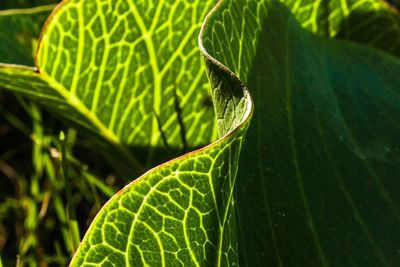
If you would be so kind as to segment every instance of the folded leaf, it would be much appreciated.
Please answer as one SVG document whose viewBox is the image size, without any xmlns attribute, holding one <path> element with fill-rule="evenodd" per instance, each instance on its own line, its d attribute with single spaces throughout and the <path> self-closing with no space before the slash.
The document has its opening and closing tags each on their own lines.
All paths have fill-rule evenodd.
<svg viewBox="0 0 400 267">
<path fill-rule="evenodd" d="M 272 266 L 395 266 L 400 264 L 400 257 L 397 250 L 400 239 L 399 187 L 398 178 L 400 171 L 400 130 L 399 126 L 400 110 L 400 61 L 392 56 L 364 46 L 319 37 L 302 28 L 297 18 L 288 11 L 290 7 L 278 1 L 248 1 L 244 4 L 236 1 L 225 1 L 219 9 L 213 14 L 203 35 L 205 48 L 219 60 L 240 76 L 251 91 L 255 104 L 254 116 L 242 154 L 237 181 L 237 194 L 239 226 L 239 246 L 241 266 L 263 266 L 268 263 Z M 377 24 L 380 29 L 385 30 L 385 25 Z M 366 1 L 352 1 L 361 5 Z"/>
<path fill-rule="evenodd" d="M 238 260 L 236 224 L 233 195 L 239 154 L 249 122 L 252 105 L 247 91 L 232 73 L 209 56 L 205 55 L 205 61 L 207 65 L 221 139 L 203 148 L 166 163 L 150 171 L 130 184 L 110 200 L 102 209 L 92 223 L 71 263 L 71 266 L 114 265 L 121 266 L 237 266 Z"/>
<path fill-rule="evenodd" d="M 398 18 L 379 1 L 286 1 L 266 0 L 226 1 L 219 2 L 204 22 L 200 39 L 200 48 L 210 80 L 220 139 L 202 149 L 194 151 L 151 170 L 130 184 L 105 205 L 92 224 L 72 261 L 71 266 L 113 265 L 118 266 L 234 266 L 239 264 L 250 266 L 348 266 L 395 266 L 400 264 L 398 249 L 400 239 L 399 186 L 397 182 L 400 163 L 399 117 L 400 113 L 400 59 L 372 47 L 396 54 L 398 36 L 390 46 L 381 41 L 387 39 L 385 34 L 373 36 L 365 42 L 359 33 L 362 25 L 378 24 L 376 32 L 385 32 L 388 24 L 378 23 L 382 17 L 390 17 L 390 24 L 397 29 Z M 31 80 L 34 86 L 21 93 L 39 100 L 39 95 L 54 98 L 54 102 L 47 105 L 104 137 L 131 156 L 130 146 L 138 146 L 135 141 L 153 148 L 143 162 L 149 162 L 158 147 L 183 148 L 182 128 L 172 130 L 173 141 L 163 137 L 167 131 L 161 118 L 160 100 L 174 107 L 176 126 L 182 127 L 180 97 L 185 88 L 176 88 L 173 78 L 187 75 L 171 71 L 165 93 L 159 90 L 159 61 L 172 69 L 182 63 L 174 53 L 179 50 L 180 42 L 166 50 L 175 33 L 176 12 L 180 7 L 182 16 L 201 18 L 212 2 L 160 1 L 155 7 L 148 2 L 118 1 L 67 1 L 54 13 L 44 34 L 38 56 L 38 74 L 32 69 L 4 66 L 0 68 L 0 84 L 7 84 L 16 92 Z M 149 129 L 145 127 L 146 117 L 140 117 L 135 126 L 128 124 L 126 130 L 151 134 L 149 139 L 140 136 L 130 144 L 122 133 L 115 130 L 115 123 L 121 124 L 125 117 L 119 107 L 123 98 L 110 89 L 119 87 L 122 95 L 130 82 L 136 85 L 126 101 L 140 111 L 135 116 L 147 115 L 145 102 L 154 108 Z M 240 151 L 252 111 L 252 102 L 246 88 L 250 88 L 255 102 L 255 114 L 241 158 L 240 170 L 236 179 Z M 186 87 L 200 68 L 200 61 L 193 61 Z M 130 60 L 144 65 L 141 71 L 131 67 Z M 363 24 L 363 14 L 378 14 L 369 19 Z M 162 95 L 149 93 L 147 84 Z M 348 41 L 333 40 L 327 37 L 341 37 Z M 109 112 L 116 102 L 116 113 Z M 347 40 L 364 43 L 369 46 L 352 43 Z M 198 77 L 193 84 L 201 84 Z"/>
<path fill-rule="evenodd" d="M 236 223 L 234 208 L 233 193 L 237 169 L 238 158 L 248 124 L 248 114 L 237 114 L 240 116 L 245 115 L 246 121 L 242 121 L 239 127 L 217 142 L 155 168 L 133 182 L 112 198 L 102 209 L 92 223 L 72 261 L 70 266 L 231 266 L 237 266 L 238 262 Z M 248 100 L 247 113 L 251 110 L 249 98 Z"/>
</svg>

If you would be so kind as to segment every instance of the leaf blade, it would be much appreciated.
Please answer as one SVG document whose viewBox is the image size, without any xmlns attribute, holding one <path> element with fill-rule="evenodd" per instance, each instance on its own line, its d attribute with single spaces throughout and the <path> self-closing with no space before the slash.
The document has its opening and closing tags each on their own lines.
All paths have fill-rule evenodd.
<svg viewBox="0 0 400 267">
<path fill-rule="evenodd" d="M 62 2 L 49 18 L 42 35 L 37 58 L 39 73 L 49 86 L 47 94 L 60 93 L 70 105 L 69 112 L 80 114 L 83 126 L 93 133 L 117 145 L 117 150 L 124 147 L 129 157 L 133 158 L 140 154 L 140 164 L 136 164 L 138 173 L 143 173 L 143 169 L 140 165 L 148 167 L 182 153 L 208 143 L 216 138 L 212 107 L 208 104 L 211 98 L 206 89 L 208 85 L 204 71 L 193 68 L 199 64 L 201 59 L 197 54 L 196 33 L 200 26 L 201 16 L 214 1 L 210 0 L 197 4 L 186 4 L 182 1 L 175 1 L 171 4 L 166 3 L 157 6 L 127 1 L 116 1 L 115 13 L 109 14 L 108 3 L 93 3 L 89 1 L 76 1 Z M 138 16 L 149 12 L 155 16 L 152 20 Z M 65 110 L 57 110 L 58 116 L 65 116 Z M 193 23 L 181 23 L 188 20 Z M 160 149 L 168 153 L 159 153 Z"/>
<path fill-rule="evenodd" d="M 92 223 L 72 261 L 70 266 L 91 266 L 91 264 L 117 264 L 121 266 L 141 266 L 150 265 L 165 266 L 169 265 L 184 266 L 201 266 L 205 265 L 222 266 L 236 266 L 238 261 L 233 193 L 238 165 L 238 158 L 251 117 L 252 103 L 249 95 L 244 91 L 237 79 L 224 69 L 210 61 L 208 67 L 221 78 L 222 82 L 212 83 L 214 90 L 237 95 L 240 88 L 246 104 L 244 109 L 239 102 L 236 116 L 241 119 L 219 140 L 199 150 L 194 151 L 157 167 L 151 170 L 127 186 L 110 200 L 101 210 Z M 231 116 L 226 116 L 226 123 L 231 124 Z"/>
<path fill-rule="evenodd" d="M 248 1 L 244 8 L 231 1 L 226 1 L 215 15 L 205 35 L 206 50 L 215 52 L 217 59 L 224 63 L 243 79 L 254 95 L 255 109 L 253 124 L 249 129 L 248 140 L 243 150 L 238 178 L 238 209 L 240 236 L 241 265 L 256 266 L 269 262 L 277 266 L 296 265 L 320 266 L 356 264 L 370 266 L 380 265 L 387 266 L 396 265 L 399 260 L 393 249 L 398 241 L 398 231 L 395 226 L 399 216 L 398 208 L 400 201 L 395 192 L 398 186 L 393 188 L 398 172 L 398 132 L 398 115 L 399 62 L 396 58 L 369 48 L 345 42 L 338 42 L 317 37 L 302 29 L 298 21 L 288 10 L 287 6 L 276 1 Z M 238 22 L 236 15 L 259 24 L 247 26 L 241 34 L 247 38 L 233 38 Z M 228 46 L 226 40 L 243 40 L 237 45 L 229 45 L 242 50 L 242 58 L 236 59 L 223 49 Z M 229 28 L 217 27 L 224 23 Z M 243 63 L 244 68 L 238 68 Z M 258 207 L 252 210 L 248 207 Z"/>
</svg>

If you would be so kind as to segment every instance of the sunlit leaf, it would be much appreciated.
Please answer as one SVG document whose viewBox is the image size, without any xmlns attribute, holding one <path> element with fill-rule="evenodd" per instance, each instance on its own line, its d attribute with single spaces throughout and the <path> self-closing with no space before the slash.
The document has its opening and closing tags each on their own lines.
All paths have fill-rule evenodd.
<svg viewBox="0 0 400 267">
<path fill-rule="evenodd" d="M 37 68 L 25 69 L 7 65 L 0 65 L 0 85 L 42 102 L 59 116 L 64 116 L 106 140 L 114 146 L 114 152 L 123 156 L 132 170 L 132 174 L 141 173 L 156 163 L 191 149 L 207 144 L 215 138 L 213 112 L 205 72 L 200 66 L 200 58 L 197 45 L 197 36 L 202 20 L 215 1 L 205 1 L 189 4 L 184 1 L 162 2 L 157 5 L 114 0 L 116 1 L 70 1 L 62 3 L 48 20 L 41 39 L 37 56 Z"/>
<path fill-rule="evenodd" d="M 400 87 L 399 32 L 399 15 L 379 0 L 326 1 L 226 0 L 218 3 L 205 21 L 199 38 L 204 64 L 200 61 L 195 39 L 200 29 L 200 22 L 216 1 L 150 1 L 106 0 L 102 1 L 72 0 L 64 3 L 53 13 L 43 34 L 37 60 L 39 69 L 0 65 L 0 84 L 42 103 L 55 112 L 77 123 L 113 144 L 110 155 L 121 153 L 124 165 L 132 164 L 133 173 L 152 165 L 167 154 L 171 156 L 210 142 L 216 131 L 206 88 L 210 87 L 220 140 L 156 167 L 137 179 L 110 200 L 95 218 L 72 261 L 71 266 L 234 266 L 240 264 L 246 266 L 395 266 L 400 264 L 398 245 L 400 241 L 399 183 L 400 163 Z M 251 127 L 252 102 L 246 88 L 250 90 L 255 106 Z M 205 82 L 203 69 L 207 69 L 210 85 Z M 243 144 L 243 148 L 238 172 L 239 154 Z M 249 126 L 247 142 L 242 142 Z"/>
</svg>

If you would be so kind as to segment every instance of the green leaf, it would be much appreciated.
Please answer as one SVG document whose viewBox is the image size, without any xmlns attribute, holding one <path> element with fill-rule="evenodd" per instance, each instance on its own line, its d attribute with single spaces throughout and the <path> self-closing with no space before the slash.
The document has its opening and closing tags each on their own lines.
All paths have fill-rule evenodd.
<svg viewBox="0 0 400 267">
<path fill-rule="evenodd" d="M 95 218 L 72 261 L 70 266 L 221 266 L 236 266 L 238 259 L 233 193 L 237 168 L 238 157 L 248 123 L 247 122 L 224 138 L 204 148 L 159 166 L 133 182 L 117 194 L 106 204 Z"/>
<path fill-rule="evenodd" d="M 155 168 L 133 182 L 112 198 L 102 209 L 93 221 L 72 261 L 71 266 L 111 265 L 118 266 L 201 266 L 205 265 L 220 266 L 236 266 L 238 261 L 233 192 L 238 164 L 238 157 L 249 122 L 250 114 L 252 110 L 251 101 L 247 92 L 239 81 L 225 68 L 206 56 L 205 58 L 209 72 L 219 128 L 219 133 L 222 138 L 206 147 L 188 154 Z"/>
<path fill-rule="evenodd" d="M 245 3 L 236 1 L 225 1 L 209 20 L 204 36 L 204 47 L 241 77 L 252 93 L 255 104 L 254 116 L 242 154 L 237 183 L 239 246 L 241 266 L 263 266 L 268 263 L 272 266 L 395 266 L 400 264 L 398 245 L 400 241 L 399 185 L 398 180 L 400 161 L 400 100 L 400 61 L 388 54 L 357 44 L 320 37 L 301 27 L 307 19 L 301 21 L 289 11 L 294 8 L 277 1 L 249 1 Z M 380 1 L 350 1 L 360 6 L 367 2 L 379 5 Z M 384 32 L 387 24 L 375 24 Z M 348 31 L 357 28 L 356 24 L 349 24 Z M 353 16 L 349 13 L 343 20 Z"/>
<path fill-rule="evenodd" d="M 400 43 L 399 39 L 400 35 L 400 18 L 398 11 L 388 5 L 385 1 L 367 0 L 363 1 L 357 0 L 353 0 L 341 1 L 337 0 L 321 1 L 308 0 L 304 1 L 292 0 L 284 1 L 290 9 L 303 28 L 307 29 L 319 35 L 349 40 L 359 43 L 365 44 L 385 51 L 400 57 Z"/>
<path fill-rule="evenodd" d="M 247 91 L 232 73 L 209 56 L 205 54 L 205 60 L 209 74 L 218 121 L 219 132 L 222 137 L 217 141 L 199 150 L 194 151 L 151 170 L 127 186 L 106 203 L 93 221 L 72 261 L 70 266 L 212 266 L 238 266 L 238 259 L 234 191 L 239 155 L 250 120 L 252 109 L 252 102 Z"/>
<path fill-rule="evenodd" d="M 390 24 L 397 29 L 398 19 L 381 1 L 368 0 L 356 1 L 333 1 L 283 1 L 266 0 L 224 1 L 219 3 L 205 22 L 200 40 L 201 51 L 209 76 L 220 139 L 209 145 L 152 169 L 129 185 L 108 202 L 94 220 L 72 261 L 71 266 L 137 266 L 234 266 L 240 264 L 247 266 L 331 266 L 395 266 L 400 264 L 398 245 L 400 241 L 398 179 L 400 162 L 399 117 L 400 60 L 384 51 L 393 53 L 398 37 L 388 47 L 385 35 L 370 37 L 380 41 L 363 41 L 359 28 L 374 22 L 378 33 L 388 28 L 379 18 L 390 16 Z M 192 86 L 206 87 L 195 74 L 203 73 L 197 60 L 185 65 L 174 56 L 182 42 L 177 32 L 196 34 L 191 25 L 196 25 L 212 6 L 212 2 L 161 1 L 157 3 L 110 0 L 101 2 L 72 0 L 64 3 L 53 15 L 44 33 L 38 56 L 38 69 L 4 66 L 0 67 L 0 84 L 37 100 L 109 141 L 127 157 L 140 146 L 153 148 L 139 164 L 153 161 L 158 148 L 182 150 L 185 146 L 180 129 L 179 110 L 176 105 Z M 122 95 L 130 82 L 142 86 L 135 96 L 146 94 L 146 98 L 133 98 L 128 94 L 127 103 L 135 106 L 132 121 L 141 116 L 138 123 L 127 125 L 126 131 L 138 130 L 142 134 L 132 142 L 111 126 L 113 115 L 123 119 L 123 113 L 111 113 L 108 106 L 119 105 L 118 89 Z M 165 114 L 153 106 L 161 99 L 170 107 L 175 121 L 170 133 L 160 119 Z M 157 66 L 161 62 L 170 62 L 165 91 L 157 90 Z M 237 179 L 239 155 L 251 115 L 252 103 L 245 87 L 250 88 L 255 102 L 253 123 L 249 130 L 248 142 L 244 145 Z M 143 126 L 148 109 L 147 102 L 150 107 L 151 127 Z M 176 77 L 187 77 L 186 86 L 175 86 Z M 183 55 L 195 55 L 196 47 L 193 43 Z M 346 41 L 333 40 L 327 37 L 346 38 Z M 125 46 L 136 53 L 124 53 Z M 205 127 L 210 127 L 212 120 L 205 120 Z M 368 43 L 369 47 L 348 41 Z M 172 134 L 173 141 L 162 137 Z M 130 61 L 137 63 L 136 68 L 130 66 Z M 199 90 L 200 99 L 206 94 Z M 197 126 L 193 131 L 200 135 Z M 143 63 L 144 69 L 137 73 Z"/>
<path fill-rule="evenodd" d="M 125 168 L 130 170 L 130 175 L 144 172 L 146 169 L 188 150 L 210 143 L 215 137 L 213 114 L 206 76 L 204 70 L 198 68 L 201 59 L 198 53 L 197 36 L 202 20 L 214 1 L 188 4 L 184 1 L 162 2 L 158 5 L 150 5 L 139 2 L 110 0 L 105 2 L 81 1 L 62 2 L 49 19 L 42 34 L 37 56 L 37 69 L 23 69 L 7 65 L 0 65 L 0 85 L 38 101 L 42 102 L 55 113 L 83 126 L 95 135 L 107 140 L 114 149 L 105 148 L 102 152 L 123 155 L 117 159 L 125 158 Z M 53 101 L 42 101 L 42 96 L 55 99 Z M 29 79 L 34 86 L 29 86 Z"/>
</svg>

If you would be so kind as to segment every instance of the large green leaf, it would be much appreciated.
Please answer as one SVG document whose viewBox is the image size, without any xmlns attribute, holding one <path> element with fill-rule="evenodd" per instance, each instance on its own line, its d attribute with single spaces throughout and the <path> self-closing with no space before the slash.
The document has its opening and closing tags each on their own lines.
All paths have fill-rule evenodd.
<svg viewBox="0 0 400 267">
<path fill-rule="evenodd" d="M 243 8 L 242 3 L 232 1 L 222 5 L 207 23 L 213 25 L 206 28 L 204 45 L 209 52 L 203 51 L 213 84 L 224 84 L 229 71 L 218 71 L 219 63 L 209 58 L 208 53 L 218 56 L 220 60 L 237 72 L 256 93 L 256 121 L 244 155 L 239 177 L 238 214 L 240 221 L 240 249 L 242 264 L 252 266 L 262 266 L 267 262 L 276 265 L 346 265 L 352 263 L 375 266 L 394 264 L 397 260 L 395 255 L 398 232 L 395 227 L 398 222 L 397 199 L 384 188 L 387 182 L 393 183 L 398 170 L 389 173 L 385 172 L 389 165 L 393 168 L 399 159 L 395 149 L 398 145 L 396 123 L 382 121 L 382 110 L 370 110 L 371 104 L 380 100 L 388 113 L 399 114 L 396 91 L 392 91 L 400 85 L 396 74 L 399 69 L 398 60 L 373 50 L 348 43 L 342 43 L 317 37 L 301 29 L 286 7 L 276 1 L 266 2 L 248 1 Z M 101 260 L 93 255 L 108 255 L 106 242 L 108 222 L 116 225 L 119 203 L 141 190 L 142 182 L 150 189 L 147 180 L 155 180 L 155 188 L 162 181 L 162 177 L 154 178 L 163 170 L 157 169 L 140 179 L 107 204 L 92 226 L 80 252 L 87 258 Z M 130 236 L 138 248 L 135 264 L 158 265 L 160 261 L 174 265 L 175 257 L 168 258 L 170 248 L 163 250 L 164 244 L 170 242 L 163 236 L 168 232 L 159 226 L 148 226 L 153 233 L 145 237 L 140 230 L 136 230 L 137 235 Z M 355 119 L 353 109 L 370 118 L 369 123 L 386 124 L 384 135 L 371 140 L 394 148 L 383 154 L 380 146 L 377 151 L 363 151 L 363 141 L 355 134 L 359 131 L 365 132 L 366 124 L 347 122 Z M 234 109 L 223 103 L 231 97 L 222 91 L 215 91 L 217 117 L 224 118 L 219 125 L 221 134 L 237 126 L 229 116 Z M 137 215 L 138 208 L 133 208 L 136 215 L 132 220 L 134 227 L 154 216 L 147 213 Z M 126 265 L 127 237 L 122 234 L 123 238 L 120 256 L 123 262 L 118 265 Z M 153 203 L 169 203 L 170 199 L 158 202 L 162 198 L 157 190 L 154 195 L 150 194 Z M 147 202 L 139 195 L 130 202 L 131 207 Z M 371 201 L 371 208 L 358 211 L 357 205 L 362 205 L 366 201 Z M 195 253 L 194 259 L 214 258 L 201 250 L 200 257 Z M 160 254 L 140 253 L 142 245 L 152 252 L 162 250 Z M 216 265 L 231 265 L 235 262 L 208 261 Z M 373 169 L 382 172 L 382 181 L 372 173 Z M 185 236 L 180 227 L 175 227 L 176 236 Z M 151 249 L 151 241 L 158 238 L 158 247 Z M 235 25 L 238 20 L 235 16 L 244 18 L 245 24 Z M 100 251 L 90 249 L 90 245 L 99 243 Z M 360 185 L 360 178 L 371 179 L 366 185 Z M 199 152 L 195 152 L 179 160 L 189 160 Z M 165 227 L 163 211 L 157 219 Z M 348 100 L 357 99 L 352 106 L 346 106 Z M 171 176 L 168 170 L 165 174 L 167 184 Z M 379 221 L 379 212 L 388 216 Z M 176 175 L 182 183 L 187 177 Z M 359 63 L 358 67 L 354 68 L 350 63 Z M 188 260 L 180 264 L 193 265 Z M 379 226 L 387 228 L 387 232 L 380 230 Z M 240 88 L 240 81 L 232 81 Z M 381 79 L 386 79 L 388 84 L 382 84 Z M 369 194 L 370 200 L 366 199 L 365 192 Z M 198 264 L 208 264 L 199 260 Z M 367 63 L 366 67 L 358 62 Z M 147 240 L 141 242 L 138 237 Z"/>
<path fill-rule="evenodd" d="M 214 143 L 157 167 L 130 184 L 106 204 L 93 222 L 72 262 L 71 266 L 143 266 L 204 266 L 233 266 L 238 264 L 238 254 L 242 265 L 253 266 L 345 266 L 350 265 L 373 266 L 399 265 L 398 245 L 400 241 L 398 179 L 400 162 L 399 117 L 400 62 L 397 58 L 373 48 L 327 38 L 338 37 L 361 42 L 360 35 L 338 34 L 342 28 L 348 33 L 355 32 L 362 19 L 348 20 L 357 9 L 367 3 L 375 4 L 365 14 L 381 14 L 381 1 L 346 1 L 353 7 L 333 22 L 325 23 L 341 10 L 345 1 L 284 1 L 265 0 L 227 1 L 220 2 L 205 22 L 201 39 L 201 49 L 210 80 L 220 139 Z M 137 61 L 152 71 L 145 79 L 134 80 L 142 86 L 157 77 L 150 54 L 160 51 L 157 61 L 167 60 L 172 68 L 181 61 L 169 61 L 170 53 L 150 48 L 164 42 L 175 31 L 168 28 L 167 38 L 161 32 L 149 31 L 164 11 L 170 15 L 181 6 L 164 1 L 152 6 L 147 1 L 136 3 L 119 0 L 101 2 L 105 6 L 95 9 L 101 3 L 81 0 L 65 2 L 52 17 L 41 44 L 38 63 L 41 73 L 34 73 L 31 68 L 0 67 L 0 84 L 8 84 L 10 88 L 43 102 L 55 110 L 101 135 L 121 149 L 136 147 L 137 143 L 121 142 L 123 136 L 104 123 L 111 121 L 110 115 L 92 109 L 97 88 L 108 89 L 107 81 L 118 81 L 118 66 L 122 65 L 122 77 L 129 72 L 123 52 L 122 37 L 143 46 L 143 50 L 132 48 L 142 60 Z M 109 44 L 102 50 L 90 40 L 96 38 L 95 32 L 119 32 L 115 52 Z M 252 105 L 244 85 L 251 89 L 255 103 L 255 113 L 248 140 L 244 147 L 238 178 L 236 174 L 239 154 L 250 117 Z M 200 19 L 206 12 L 205 2 L 195 1 L 185 6 L 196 7 L 182 15 L 195 14 Z M 106 83 L 103 87 L 89 86 L 93 75 Z M 369 45 L 391 52 L 386 43 L 368 41 Z M 96 60 L 110 63 L 115 69 L 96 68 Z M 389 16 L 393 26 L 399 21 L 386 8 L 383 16 Z M 162 147 L 151 138 L 140 145 Z M 175 103 L 176 95 L 163 95 L 162 100 Z M 185 147 L 179 140 L 165 143 L 173 147 Z M 196 74 L 201 65 L 197 60 L 190 66 Z M 114 11 L 126 16 L 113 20 Z M 139 31 L 133 40 L 128 37 L 134 30 Z M 154 105 L 154 95 L 148 94 L 150 105 Z M 237 179 L 237 197 L 232 193 Z M 333 27 L 321 32 L 320 25 Z M 107 62 L 110 55 L 115 55 L 115 61 Z M 388 26 L 377 22 L 382 31 Z M 313 11 L 307 15 L 307 2 Z M 94 47 L 96 52 L 92 53 L 86 46 Z M 148 93 L 148 87 L 142 87 L 141 92 Z M 320 3 L 329 3 L 330 10 Z M 177 88 L 178 95 L 186 88 Z M 155 111 L 156 122 L 161 115 Z M 123 32 L 119 25 L 126 23 Z M 107 37 L 103 42 L 115 40 Z M 383 35 L 376 40 L 387 39 Z M 34 78 L 33 86 L 27 87 Z"/>
<path fill-rule="evenodd" d="M 251 90 L 255 104 L 254 118 L 241 157 L 237 188 L 238 214 L 240 234 L 239 245 L 242 266 L 264 266 L 267 262 L 273 266 L 395 266 L 400 264 L 398 245 L 400 241 L 399 214 L 400 132 L 399 122 L 400 114 L 400 63 L 398 59 L 373 49 L 347 42 L 332 40 L 314 35 L 300 26 L 305 23 L 288 11 L 297 3 L 300 7 L 302 2 L 286 2 L 288 6 L 278 1 L 249 1 L 245 4 L 227 0 L 212 16 L 204 34 L 204 47 L 215 54 L 218 59 L 239 75 Z M 378 5 L 380 1 L 350 1 L 359 6 L 367 2 Z M 387 25 L 378 23 L 374 26 L 385 32 Z M 358 24 L 348 24 L 348 29 L 357 28 Z M 325 1 L 334 4 L 340 1 Z M 350 18 L 350 13 L 343 20 Z"/>
<path fill-rule="evenodd" d="M 232 73 L 206 54 L 205 58 L 211 85 L 214 105 L 217 115 L 220 139 L 212 144 L 173 160 L 151 170 L 127 186 L 106 203 L 93 221 L 72 261 L 70 266 L 223 266 L 237 266 L 238 260 L 236 222 L 233 196 L 240 151 L 250 120 L 252 109 L 252 102 L 247 91 Z"/>
<path fill-rule="evenodd" d="M 133 182 L 111 199 L 102 209 L 94 220 L 73 259 L 70 266 L 237 266 L 238 260 L 236 224 L 233 195 L 239 153 L 249 121 L 244 122 L 239 120 L 240 126 L 222 139 L 202 149 L 186 155 L 155 168 Z M 233 105 L 238 108 L 238 116 L 242 117 L 245 111 L 250 111 L 250 106 Z M 250 105 L 250 99 L 246 101 Z M 231 122 L 229 117 L 227 123 Z"/>
<path fill-rule="evenodd" d="M 157 5 L 125 0 L 95 1 L 68 1 L 61 4 L 49 19 L 42 35 L 37 56 L 37 68 L 28 69 L 7 65 L 0 65 L 0 85 L 41 102 L 60 116 L 66 117 L 106 140 L 115 147 L 109 151 L 122 155 L 131 171 L 131 175 L 142 172 L 156 163 L 180 154 L 184 151 L 207 144 L 215 138 L 213 114 L 206 76 L 204 70 L 198 68 L 200 61 L 196 39 L 202 20 L 215 1 L 204 1 L 187 4 L 185 1 L 161 2 Z"/>
<path fill-rule="evenodd" d="M 72 264 L 79 266 L 96 262 L 121 264 L 120 260 L 129 262 L 159 264 L 175 262 L 184 266 L 212 263 L 234 266 L 237 262 L 237 247 L 235 221 L 233 210 L 233 189 L 239 153 L 251 109 L 250 101 L 237 80 L 228 75 L 225 83 L 214 84 L 214 94 L 217 99 L 221 90 L 221 109 L 230 108 L 226 116 L 219 111 L 220 134 L 226 137 L 208 147 L 158 168 L 139 179 L 109 202 L 99 215 L 88 232 Z M 130 56 L 143 62 L 139 65 L 140 73 L 134 74 L 143 82 L 153 83 L 162 81 L 155 59 L 169 68 L 180 67 L 175 71 L 165 68 L 166 76 L 174 85 L 166 88 L 148 86 L 157 91 L 154 97 L 172 105 L 177 116 L 183 116 L 182 122 L 175 123 L 175 129 L 185 122 L 185 110 L 189 110 L 190 126 L 185 137 L 198 136 L 187 140 L 190 147 L 198 146 L 197 140 L 209 140 L 213 133 L 214 119 L 203 121 L 205 111 L 210 109 L 206 98 L 208 92 L 194 91 L 204 77 L 204 70 L 198 68 L 200 64 L 197 45 L 197 33 L 200 25 L 192 24 L 197 19 L 202 19 L 208 10 L 202 4 L 186 5 L 193 17 L 187 25 L 194 28 L 184 33 L 181 22 L 186 16 L 177 18 L 172 15 L 183 6 L 178 2 L 164 3 L 153 10 L 160 17 L 159 21 L 144 21 L 137 15 L 132 2 L 110 0 L 110 4 L 119 4 L 118 12 L 125 13 L 127 17 L 126 22 L 122 20 L 115 43 L 121 46 L 121 55 L 112 51 L 111 55 L 118 57 L 116 62 L 112 61 L 116 69 L 126 63 L 123 48 L 131 43 L 122 42 L 121 38 L 134 38 L 128 33 L 138 29 L 155 31 L 158 23 L 162 29 L 156 35 L 142 36 L 143 32 L 137 33 L 137 41 L 130 39 L 133 43 L 130 52 L 136 52 Z M 67 76 L 81 73 L 80 69 L 88 70 L 89 76 L 99 76 L 97 68 L 81 58 L 84 67 L 74 70 L 80 64 L 73 64 L 77 51 L 72 40 L 58 44 L 62 35 L 60 29 L 65 23 L 67 39 L 75 35 L 68 32 L 81 29 L 68 24 L 66 17 L 75 17 L 77 1 L 65 3 L 54 13 L 42 35 L 38 56 L 38 69 L 28 67 L 5 65 L 1 67 L 0 83 L 15 92 L 27 96 L 88 129 L 96 130 L 104 137 L 116 145 L 117 151 L 124 150 L 123 155 L 128 157 L 126 150 L 131 144 L 123 144 L 86 103 L 91 103 L 94 99 L 78 99 L 78 93 L 71 93 L 73 87 Z M 103 50 L 91 54 L 94 45 L 87 46 L 88 40 L 78 42 L 87 50 L 82 52 L 89 59 L 107 52 Z M 138 81 L 134 85 L 140 87 L 139 95 L 144 96 L 142 106 L 151 102 L 151 92 Z M 87 25 L 95 29 L 102 28 L 105 14 L 99 14 L 99 19 L 92 23 L 78 20 L 73 23 Z M 91 12 L 93 2 L 81 1 L 78 12 Z M 182 93 L 174 86 L 182 80 L 186 80 L 187 76 L 191 79 Z M 134 109 L 140 109 L 140 100 L 135 97 L 127 103 Z M 135 130 L 140 130 L 142 136 L 151 133 L 142 125 L 136 125 Z M 114 71 L 103 75 L 105 80 L 116 79 Z M 127 75 L 136 67 L 130 63 L 122 74 Z M 173 135 L 163 134 L 179 145 L 180 139 Z M 115 209 L 122 201 L 131 213 L 127 213 L 123 208 Z M 134 139 L 135 145 L 146 147 L 146 142 Z M 151 38 L 156 39 L 157 50 L 147 51 L 153 46 Z M 96 87 L 86 91 L 80 93 L 95 95 Z M 131 88 L 119 93 L 123 101 Z M 191 103 L 178 112 L 176 105 Z M 189 44 L 175 41 L 181 35 Z M 114 85 L 120 91 L 120 82 L 125 80 L 116 80 Z M 128 256 L 117 251 L 123 248 L 129 251 Z M 168 22 L 176 23 L 180 26 L 176 30 Z M 192 110 L 195 105 L 201 106 L 203 110 Z M 154 252 L 148 252 L 148 245 L 153 246 Z M 227 71 L 214 67 L 216 73 Z M 126 231 L 126 227 L 132 228 L 133 235 Z M 131 238 L 138 244 L 130 246 Z M 82 83 L 88 82 L 87 77 L 82 77 Z M 186 102 L 176 98 L 181 94 Z M 164 28 L 170 36 L 162 35 Z M 88 32 L 87 39 L 92 38 L 92 33 Z M 147 115 L 137 112 L 134 116 Z M 186 66 L 191 66 L 192 70 L 186 70 Z M 119 115 L 118 123 L 124 118 Z M 162 122 L 162 115 L 156 119 Z M 127 79 L 126 84 L 134 81 Z M 104 111 L 104 116 L 111 115 Z M 157 149 L 157 144 L 150 146 Z M 125 158 L 126 165 L 130 158 Z M 108 45 L 105 50 L 113 48 Z M 87 14 L 90 19 L 93 14 Z M 163 116 L 168 114 L 163 110 Z"/>
</svg>

